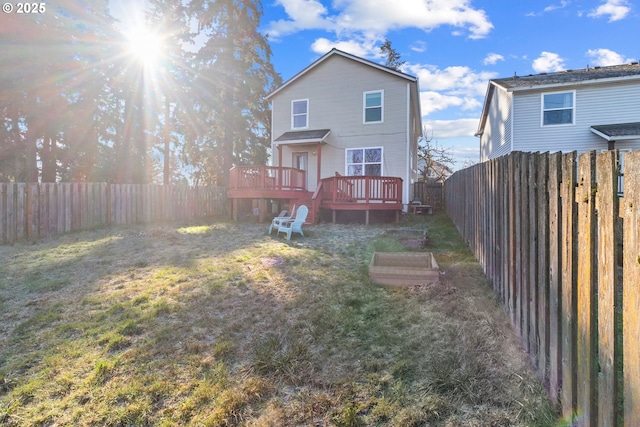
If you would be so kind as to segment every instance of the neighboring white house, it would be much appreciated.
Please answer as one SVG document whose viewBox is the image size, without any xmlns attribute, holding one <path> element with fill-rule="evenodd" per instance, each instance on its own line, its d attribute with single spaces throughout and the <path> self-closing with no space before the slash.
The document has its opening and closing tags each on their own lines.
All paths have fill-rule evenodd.
<svg viewBox="0 0 640 427">
<path fill-rule="evenodd" d="M 516 151 L 535 152 L 576 151 L 580 153 L 592 150 L 600 151 L 609 149 L 634 150 L 640 149 L 640 64 L 635 62 L 630 64 L 604 67 L 598 67 L 490 80 L 479 125 L 476 136 L 480 137 L 480 161 L 484 161 Z"/>
<path fill-rule="evenodd" d="M 307 171 L 307 191 L 314 191 L 321 179 L 337 175 L 354 176 L 360 175 L 400 177 L 403 181 L 402 199 L 405 205 L 410 201 L 411 184 L 418 178 L 417 161 L 417 143 L 422 131 L 418 81 L 415 77 L 336 49 L 332 49 L 267 96 L 272 108 L 272 162 L 274 166 L 293 167 Z"/>
</svg>

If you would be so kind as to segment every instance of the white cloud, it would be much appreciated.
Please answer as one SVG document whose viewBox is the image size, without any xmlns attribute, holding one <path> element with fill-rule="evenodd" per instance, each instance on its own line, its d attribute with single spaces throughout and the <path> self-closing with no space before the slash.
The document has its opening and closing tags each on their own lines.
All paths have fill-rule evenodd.
<svg viewBox="0 0 640 427">
<path fill-rule="evenodd" d="M 426 42 L 422 41 L 415 41 L 410 47 L 411 50 L 415 52 L 422 53 L 423 53 L 427 50 L 427 46 Z"/>
<path fill-rule="evenodd" d="M 496 53 L 489 53 L 485 58 L 483 61 L 484 66 L 485 65 L 491 65 L 495 64 L 499 61 L 504 61 L 504 56 Z"/>
<path fill-rule="evenodd" d="M 456 96 L 446 95 L 439 92 L 429 91 L 421 91 L 420 98 L 422 114 L 427 115 L 436 111 L 443 110 L 450 107 L 460 107 L 463 103 L 463 98 Z"/>
<path fill-rule="evenodd" d="M 540 16 L 544 15 L 543 14 L 552 12 L 556 10 L 565 8 L 572 2 L 569 0 L 561 0 L 559 4 L 551 4 L 545 7 L 542 11 L 538 12 L 529 12 L 524 15 L 526 16 L 535 17 Z"/>
<path fill-rule="evenodd" d="M 544 12 L 550 12 L 555 10 L 560 9 L 567 7 L 570 2 L 571 1 L 565 0 L 561 0 L 559 5 L 557 4 L 553 4 L 548 6 L 544 8 Z"/>
<path fill-rule="evenodd" d="M 450 107 L 457 107 L 461 110 L 469 111 L 472 110 L 478 110 L 482 104 L 478 99 L 469 97 L 452 95 L 433 91 L 421 91 L 420 95 L 421 109 L 423 116 L 427 115 L 434 112 L 446 109 Z"/>
<path fill-rule="evenodd" d="M 334 25 L 327 16 L 328 11 L 319 0 L 277 0 L 276 4 L 282 6 L 291 20 L 279 20 L 270 23 L 268 32 L 270 37 L 274 39 L 306 29 L 323 28 L 332 29 Z"/>
<path fill-rule="evenodd" d="M 627 0 L 607 0 L 604 4 L 600 5 L 597 9 L 593 10 L 588 16 L 590 17 L 599 18 L 605 16 L 609 16 L 609 22 L 612 22 L 624 19 L 630 12 L 631 8 Z"/>
<path fill-rule="evenodd" d="M 631 59 L 626 59 L 621 55 L 614 51 L 607 49 L 602 48 L 598 49 L 591 49 L 587 51 L 587 56 L 593 60 L 592 65 L 597 66 L 604 66 L 617 65 L 625 63 L 631 62 Z"/>
<path fill-rule="evenodd" d="M 418 77 L 420 82 L 420 86 L 422 90 L 427 90 L 443 92 L 453 95 L 471 97 L 484 97 L 488 80 L 492 78 L 496 78 L 498 74 L 491 72 L 476 72 L 466 66 L 453 66 L 442 69 L 429 65 L 409 64 L 406 69 L 407 72 Z"/>
<path fill-rule="evenodd" d="M 334 0 L 331 11 L 316 0 L 276 0 L 276 4 L 282 6 L 290 19 L 271 22 L 267 31 L 273 39 L 300 31 L 316 29 L 334 32 L 338 35 L 365 32 L 371 32 L 382 35 L 391 30 L 406 28 L 418 28 L 427 31 L 446 25 L 468 32 L 468 37 L 474 39 L 485 37 L 494 27 L 483 10 L 473 8 L 470 0 L 404 0 L 400 2 L 396 0 Z"/>
<path fill-rule="evenodd" d="M 477 129 L 479 120 L 478 118 L 464 118 L 466 119 L 450 120 L 428 120 L 423 122 L 423 127 L 433 131 L 433 139 L 445 138 L 466 137 L 473 137 Z"/>
<path fill-rule="evenodd" d="M 550 52 L 542 52 L 540 57 L 534 60 L 532 64 L 532 68 L 538 73 L 549 72 L 553 72 L 565 70 L 564 61 L 558 54 Z"/>
<path fill-rule="evenodd" d="M 362 40 L 362 41 L 353 40 L 333 42 L 325 38 L 319 38 L 314 41 L 311 46 L 312 51 L 318 54 L 323 55 L 333 48 L 336 48 L 345 52 L 361 57 L 374 56 L 378 54 L 379 48 L 377 39 Z"/>
</svg>

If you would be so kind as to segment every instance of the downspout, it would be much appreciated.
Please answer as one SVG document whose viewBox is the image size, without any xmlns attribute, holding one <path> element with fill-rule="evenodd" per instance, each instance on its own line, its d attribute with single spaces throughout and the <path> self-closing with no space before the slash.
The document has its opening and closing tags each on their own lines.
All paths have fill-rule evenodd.
<svg viewBox="0 0 640 427">
<path fill-rule="evenodd" d="M 274 163 L 274 151 L 276 147 L 274 145 L 274 131 L 273 127 L 274 119 L 273 115 L 274 111 L 273 106 L 273 99 L 270 103 L 271 113 L 270 111 L 271 119 L 271 136 L 270 134 L 271 140 L 271 150 L 272 148 L 271 156 L 271 166 L 275 166 Z"/>
<path fill-rule="evenodd" d="M 515 137 L 514 132 L 514 121 L 515 97 L 513 93 L 514 92 L 511 92 L 510 113 L 510 153 L 514 151 L 514 141 Z"/>
<path fill-rule="evenodd" d="M 409 192 L 409 186 L 412 184 L 411 181 L 412 164 L 410 163 L 411 159 L 411 88 L 410 83 L 407 83 L 407 97 L 406 95 L 407 107 L 406 111 L 407 117 L 406 142 L 406 174 L 404 180 L 402 205 L 403 203 L 403 211 L 407 212 L 408 208 Z"/>
</svg>

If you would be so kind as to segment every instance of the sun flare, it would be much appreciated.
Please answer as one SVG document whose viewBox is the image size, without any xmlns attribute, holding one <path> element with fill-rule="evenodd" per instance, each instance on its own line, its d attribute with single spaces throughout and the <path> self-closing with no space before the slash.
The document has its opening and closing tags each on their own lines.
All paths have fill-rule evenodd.
<svg viewBox="0 0 640 427">
<path fill-rule="evenodd" d="M 162 55 L 162 38 L 157 34 L 146 27 L 142 26 L 138 26 L 127 34 L 129 53 L 136 59 L 141 61 L 145 66 L 150 65 L 154 65 L 158 63 Z"/>
</svg>

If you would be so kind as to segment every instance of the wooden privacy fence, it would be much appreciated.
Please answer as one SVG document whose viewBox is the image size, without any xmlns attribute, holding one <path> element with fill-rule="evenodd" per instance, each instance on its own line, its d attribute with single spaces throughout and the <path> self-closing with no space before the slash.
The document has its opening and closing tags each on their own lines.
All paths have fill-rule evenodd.
<svg viewBox="0 0 640 427">
<path fill-rule="evenodd" d="M 610 151 L 597 155 L 593 152 L 581 154 L 514 153 L 457 172 L 445 182 L 446 206 L 447 212 L 479 261 L 508 313 L 553 401 L 560 404 L 564 417 L 574 417 L 579 426 L 640 426 L 640 151 L 625 154 L 624 198 L 618 197 L 618 152 Z"/>
<path fill-rule="evenodd" d="M 429 205 L 436 209 L 443 209 L 445 204 L 444 201 L 444 188 L 442 183 L 435 183 L 419 181 L 413 184 L 413 198 L 419 198 L 423 204 Z"/>
<path fill-rule="evenodd" d="M 161 221 L 189 219 L 227 214 L 226 189 L 219 187 L 199 187 L 132 184 L 82 183 L 0 183 L 0 243 L 5 244 L 27 239 L 34 239 L 77 230 L 112 225 L 120 225 Z"/>
</svg>

